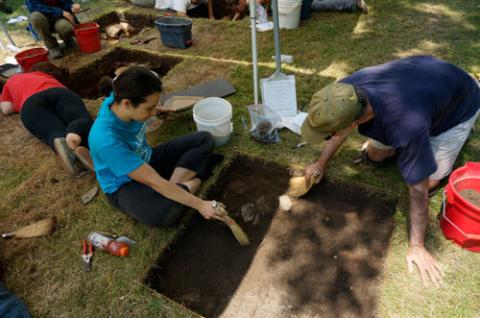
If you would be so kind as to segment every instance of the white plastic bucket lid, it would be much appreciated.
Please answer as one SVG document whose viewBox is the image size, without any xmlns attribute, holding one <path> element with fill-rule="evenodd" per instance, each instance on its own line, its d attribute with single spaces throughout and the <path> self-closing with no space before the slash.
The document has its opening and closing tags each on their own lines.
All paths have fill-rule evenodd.
<svg viewBox="0 0 480 318">
<path fill-rule="evenodd" d="M 196 103 L 193 108 L 193 116 L 195 121 L 198 121 L 204 124 L 208 124 L 213 125 L 230 121 L 232 116 L 232 105 L 226 100 L 221 98 L 215 97 L 210 97 L 203 99 Z"/>
</svg>

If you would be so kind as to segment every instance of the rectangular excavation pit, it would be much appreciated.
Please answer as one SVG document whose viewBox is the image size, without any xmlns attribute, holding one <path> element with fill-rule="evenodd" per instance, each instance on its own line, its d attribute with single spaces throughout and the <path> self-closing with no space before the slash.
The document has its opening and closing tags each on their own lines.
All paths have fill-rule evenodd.
<svg viewBox="0 0 480 318">
<path fill-rule="evenodd" d="M 122 14 L 126 22 L 127 22 L 135 29 L 130 35 L 135 35 L 139 33 L 143 30 L 147 28 L 154 28 L 155 26 L 154 21 L 159 17 L 152 15 L 139 14 L 137 13 L 123 12 Z M 98 24 L 99 24 L 101 32 L 103 32 L 106 26 L 116 24 L 120 22 L 119 12 L 113 11 L 102 16 L 94 20 Z"/>
<path fill-rule="evenodd" d="M 247 247 L 240 247 L 236 242 L 226 226 L 217 222 L 203 220 L 197 213 L 186 228 L 159 258 L 146 277 L 146 283 L 159 292 L 205 317 L 371 317 L 375 315 L 378 284 L 393 227 L 392 217 L 396 203 L 383 195 L 351 184 L 324 180 L 304 197 L 293 201 L 293 207 L 289 213 L 278 209 L 278 197 L 287 189 L 289 174 L 284 167 L 239 155 L 224 172 L 216 185 L 209 193 L 208 198 L 217 200 L 226 204 L 229 211 L 250 237 L 251 244 Z M 240 211 L 242 206 L 249 203 L 255 204 L 258 217 L 257 223 L 244 223 Z"/>
<path fill-rule="evenodd" d="M 156 72 L 161 77 L 167 74 L 169 70 L 182 61 L 181 58 L 151 54 L 146 52 L 140 51 L 118 48 L 105 55 L 93 62 L 71 72 L 69 87 L 83 98 L 88 99 L 95 99 L 101 96 L 97 86 L 100 78 L 106 75 L 113 78 L 115 70 L 119 67 L 127 65 L 131 63 L 140 64 L 145 66 Z"/>
</svg>

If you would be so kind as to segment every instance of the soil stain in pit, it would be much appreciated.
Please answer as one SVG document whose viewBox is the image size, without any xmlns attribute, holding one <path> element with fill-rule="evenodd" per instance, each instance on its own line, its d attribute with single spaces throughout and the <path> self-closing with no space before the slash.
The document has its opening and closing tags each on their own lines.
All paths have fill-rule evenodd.
<svg viewBox="0 0 480 318">
<path fill-rule="evenodd" d="M 120 67 L 133 63 L 143 65 L 154 71 L 161 77 L 167 74 L 169 70 L 182 61 L 183 59 L 169 56 L 162 56 L 140 51 L 118 48 L 103 56 L 92 63 L 71 72 L 69 87 L 83 98 L 88 99 L 95 99 L 101 96 L 97 86 L 100 78 L 106 75 L 113 78 L 115 70 Z"/>
<path fill-rule="evenodd" d="M 196 215 L 186 228 L 161 256 L 146 278 L 147 284 L 168 297 L 207 317 L 370 317 L 375 315 L 377 287 L 393 227 L 392 218 L 395 202 L 386 200 L 382 195 L 344 183 L 324 181 L 303 198 L 294 200 L 292 209 L 289 213 L 278 209 L 278 196 L 284 193 L 288 185 L 289 173 L 284 167 L 258 160 L 240 156 L 225 170 L 222 177 L 208 197 L 225 203 L 228 209 L 250 237 L 251 243 L 248 247 L 242 247 L 237 244 L 226 226 L 212 221 L 207 221 Z M 250 202 L 257 206 L 262 205 L 256 212 L 260 215 L 258 222 L 243 223 L 240 211 L 242 206 Z"/>
</svg>

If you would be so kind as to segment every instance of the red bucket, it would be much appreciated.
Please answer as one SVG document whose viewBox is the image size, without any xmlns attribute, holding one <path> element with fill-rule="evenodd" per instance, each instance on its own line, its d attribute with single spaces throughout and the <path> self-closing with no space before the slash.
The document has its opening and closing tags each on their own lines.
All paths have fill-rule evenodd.
<svg viewBox="0 0 480 318">
<path fill-rule="evenodd" d="M 86 53 L 91 53 L 99 51 L 101 48 L 99 28 L 98 24 L 94 22 L 84 23 L 78 24 L 74 26 L 74 32 L 81 52 Z"/>
<path fill-rule="evenodd" d="M 468 189 L 480 192 L 480 163 L 474 162 L 467 162 L 464 166 L 457 169 L 449 176 L 449 181 L 444 192 L 444 198 L 442 216 L 440 220 L 440 226 L 446 238 L 452 240 L 463 248 L 475 252 L 480 252 L 480 207 L 470 202 L 463 197 L 460 192 Z"/>
<path fill-rule="evenodd" d="M 48 50 L 44 48 L 32 48 L 18 53 L 14 56 L 21 68 L 24 73 L 29 72 L 33 66 L 35 64 L 39 62 L 48 61 Z"/>
</svg>

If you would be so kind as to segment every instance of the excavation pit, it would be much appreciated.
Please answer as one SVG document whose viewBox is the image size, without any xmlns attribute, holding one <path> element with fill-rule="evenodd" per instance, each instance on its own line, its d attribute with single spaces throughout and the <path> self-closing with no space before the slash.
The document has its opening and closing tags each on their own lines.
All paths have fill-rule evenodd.
<svg viewBox="0 0 480 318">
<path fill-rule="evenodd" d="M 101 96 L 97 86 L 100 79 L 106 75 L 113 78 L 115 70 L 120 67 L 133 63 L 139 65 L 143 65 L 154 71 L 161 77 L 165 75 L 176 65 L 182 61 L 182 59 L 169 56 L 161 56 L 139 51 L 118 48 L 98 59 L 92 63 L 71 72 L 71 78 L 69 87 L 84 99 L 95 99 Z"/>
<path fill-rule="evenodd" d="M 373 317 L 376 311 L 377 288 L 393 227 L 394 201 L 368 189 L 345 183 L 324 180 L 303 198 L 294 200 L 291 212 L 286 212 L 278 209 L 278 198 L 288 187 L 289 172 L 283 167 L 256 159 L 240 156 L 224 171 L 221 178 L 209 193 L 207 197 L 225 203 L 229 211 L 250 237 L 251 244 L 246 247 L 239 246 L 226 226 L 217 222 L 203 220 L 197 213 L 186 228 L 161 256 L 146 278 L 147 284 L 169 298 L 206 317 Z M 257 216 L 250 223 L 244 223 L 240 207 L 253 202 Z"/>
<path fill-rule="evenodd" d="M 152 15 L 148 15 L 125 12 L 123 14 L 125 21 L 129 23 L 135 30 L 130 34 L 133 36 L 148 28 L 154 28 L 155 26 L 154 22 L 157 17 Z M 101 32 L 103 32 L 105 27 L 111 25 L 121 22 L 119 17 L 119 13 L 114 11 L 102 16 L 94 21 L 99 24 Z"/>
</svg>

